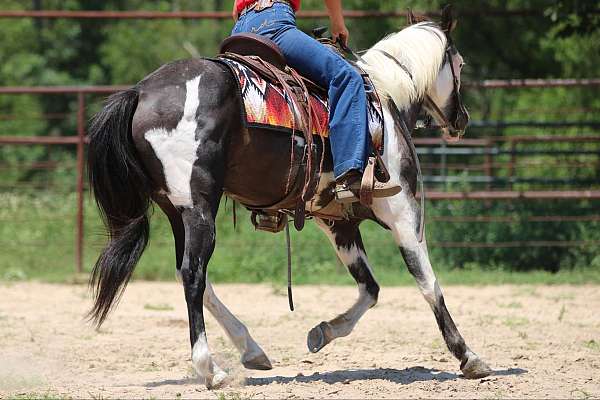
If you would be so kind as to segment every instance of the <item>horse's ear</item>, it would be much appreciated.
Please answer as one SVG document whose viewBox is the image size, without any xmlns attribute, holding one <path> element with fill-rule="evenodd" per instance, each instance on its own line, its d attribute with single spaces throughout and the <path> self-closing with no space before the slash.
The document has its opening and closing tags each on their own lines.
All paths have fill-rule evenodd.
<svg viewBox="0 0 600 400">
<path fill-rule="evenodd" d="M 416 22 L 416 18 L 411 8 L 408 8 L 407 13 L 407 23 L 409 26 L 415 24 Z"/>
<path fill-rule="evenodd" d="M 444 7 L 442 11 L 442 15 L 441 26 L 445 33 L 448 35 L 452 33 L 456 27 L 457 23 L 453 10 L 452 5 L 449 4 Z"/>
</svg>

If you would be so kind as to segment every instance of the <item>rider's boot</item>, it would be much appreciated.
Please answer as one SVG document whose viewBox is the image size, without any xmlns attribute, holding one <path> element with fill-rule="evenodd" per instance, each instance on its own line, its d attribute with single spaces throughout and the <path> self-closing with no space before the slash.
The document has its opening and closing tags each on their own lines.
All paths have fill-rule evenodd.
<svg viewBox="0 0 600 400">
<path fill-rule="evenodd" d="M 350 170 L 336 181 L 335 195 L 338 202 L 343 203 L 351 203 L 360 201 L 361 184 L 364 176 L 357 170 Z M 375 180 L 372 194 L 374 198 L 392 197 L 402 191 L 401 187 L 397 184 L 391 182 L 383 183 Z"/>
</svg>

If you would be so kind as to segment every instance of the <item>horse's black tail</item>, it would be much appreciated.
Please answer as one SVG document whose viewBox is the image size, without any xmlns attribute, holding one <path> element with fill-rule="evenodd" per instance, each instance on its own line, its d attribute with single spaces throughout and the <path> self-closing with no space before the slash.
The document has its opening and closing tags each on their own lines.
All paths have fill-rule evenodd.
<svg viewBox="0 0 600 400">
<path fill-rule="evenodd" d="M 133 271 L 147 244 L 149 236 L 149 223 L 147 214 L 150 203 L 151 186 L 150 181 L 137 157 L 131 133 L 132 119 L 138 103 L 138 91 L 133 88 L 113 95 L 108 98 L 103 108 L 92 120 L 89 132 L 88 173 L 91 187 L 109 235 L 109 242 L 96 262 L 91 275 L 90 284 L 95 300 L 94 305 L 87 316 L 98 326 L 102 324 L 113 307 L 117 303 L 132 275 Z"/>
</svg>

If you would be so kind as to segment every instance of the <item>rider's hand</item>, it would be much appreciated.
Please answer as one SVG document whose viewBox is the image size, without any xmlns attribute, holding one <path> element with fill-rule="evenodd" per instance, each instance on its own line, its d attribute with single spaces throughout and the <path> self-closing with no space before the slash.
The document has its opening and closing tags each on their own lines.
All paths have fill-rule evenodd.
<svg viewBox="0 0 600 400">
<path fill-rule="evenodd" d="M 343 21 L 341 23 L 335 24 L 332 23 L 331 30 L 332 36 L 334 41 L 338 41 L 338 40 L 346 46 L 348 45 L 349 37 L 349 32 L 345 25 Z"/>
<path fill-rule="evenodd" d="M 340 40 L 346 47 L 348 44 L 349 34 L 348 30 L 345 25 L 343 13 L 342 2 L 341 0 L 324 0 L 327 8 L 331 23 L 331 32 L 334 41 Z"/>
<path fill-rule="evenodd" d="M 233 20 L 237 22 L 238 17 L 236 3 L 235 1 L 234 4 L 232 12 L 232 16 Z"/>
</svg>

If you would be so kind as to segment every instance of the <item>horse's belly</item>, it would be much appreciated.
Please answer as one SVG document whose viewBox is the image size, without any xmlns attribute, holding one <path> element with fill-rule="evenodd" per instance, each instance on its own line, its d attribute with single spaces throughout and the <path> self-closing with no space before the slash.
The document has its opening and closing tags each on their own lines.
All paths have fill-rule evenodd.
<svg viewBox="0 0 600 400">
<path fill-rule="evenodd" d="M 296 177 L 295 172 L 302 161 L 305 140 L 301 137 L 295 137 L 293 147 L 295 156 L 291 157 L 292 141 L 291 135 L 280 132 L 253 128 L 232 135 L 227 157 L 227 164 L 224 189 L 227 195 L 248 206 L 259 207 L 272 205 L 282 200 L 293 186 Z"/>
<path fill-rule="evenodd" d="M 291 156 L 292 140 L 291 134 L 262 129 L 253 129 L 233 135 L 228 153 L 228 163 L 225 181 L 225 191 L 228 196 L 248 207 L 279 209 L 295 209 L 304 185 L 304 170 L 297 168 L 302 164 L 305 147 L 304 139 L 298 136 L 294 140 L 294 152 L 293 161 Z M 334 201 L 335 182 L 332 170 L 333 165 L 328 142 L 325 142 L 325 157 L 321 164 L 321 156 L 323 149 L 319 142 L 317 146 L 318 151 L 313 161 L 320 174 L 315 196 L 306 203 L 306 210 L 323 218 L 336 219 L 344 218 L 346 214 L 342 205 Z M 276 204 L 278 207 L 268 207 Z"/>
</svg>

